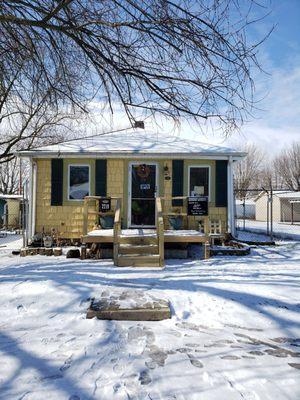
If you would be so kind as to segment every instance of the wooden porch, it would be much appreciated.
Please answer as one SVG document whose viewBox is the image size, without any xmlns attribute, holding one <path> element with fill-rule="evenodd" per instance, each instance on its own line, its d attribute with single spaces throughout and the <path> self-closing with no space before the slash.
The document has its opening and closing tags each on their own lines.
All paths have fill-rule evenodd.
<svg viewBox="0 0 300 400">
<path fill-rule="evenodd" d="M 87 196 L 84 202 L 84 222 L 82 240 L 83 244 L 113 244 L 113 251 L 114 265 L 119 266 L 152 267 L 164 267 L 164 248 L 166 243 L 207 243 L 210 237 L 209 230 L 209 221 L 208 217 L 203 218 L 202 230 L 190 229 L 182 229 L 178 230 L 164 229 L 167 226 L 166 219 L 172 216 L 180 216 L 187 220 L 188 217 L 186 213 L 163 213 L 163 206 L 164 198 L 156 197 L 155 201 L 156 213 L 156 228 L 150 229 L 141 228 L 137 229 L 121 229 L 121 218 L 122 214 L 120 198 L 112 197 L 110 199 L 114 206 L 111 204 L 112 211 L 105 212 L 99 211 L 100 207 L 100 202 L 105 198 L 97 196 Z M 91 216 L 101 217 L 110 215 L 113 217 L 113 229 L 101 229 L 97 226 L 90 230 L 88 228 L 91 221 Z M 172 199 L 186 201 L 187 197 L 175 197 Z"/>
</svg>

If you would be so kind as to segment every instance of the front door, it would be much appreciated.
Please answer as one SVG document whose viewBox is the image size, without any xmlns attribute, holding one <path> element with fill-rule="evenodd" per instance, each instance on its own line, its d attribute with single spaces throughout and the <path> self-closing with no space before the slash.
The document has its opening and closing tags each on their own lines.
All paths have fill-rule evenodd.
<svg viewBox="0 0 300 400">
<path fill-rule="evenodd" d="M 155 226 L 155 200 L 157 189 L 157 168 L 156 164 L 150 163 L 130 163 L 129 170 L 129 226 L 134 227 L 136 226 L 151 227 Z"/>
</svg>

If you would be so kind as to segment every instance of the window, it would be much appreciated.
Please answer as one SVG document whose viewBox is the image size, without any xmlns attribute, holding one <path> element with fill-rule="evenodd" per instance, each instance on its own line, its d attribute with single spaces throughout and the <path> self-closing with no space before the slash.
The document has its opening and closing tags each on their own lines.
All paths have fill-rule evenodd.
<svg viewBox="0 0 300 400">
<path fill-rule="evenodd" d="M 209 177 L 210 169 L 209 167 L 197 166 L 191 166 L 193 167 L 189 167 L 189 196 L 208 196 L 208 198 L 210 194 L 209 191 Z"/>
<path fill-rule="evenodd" d="M 69 177 L 68 200 L 83 200 L 85 196 L 90 195 L 90 165 L 69 165 Z"/>
</svg>

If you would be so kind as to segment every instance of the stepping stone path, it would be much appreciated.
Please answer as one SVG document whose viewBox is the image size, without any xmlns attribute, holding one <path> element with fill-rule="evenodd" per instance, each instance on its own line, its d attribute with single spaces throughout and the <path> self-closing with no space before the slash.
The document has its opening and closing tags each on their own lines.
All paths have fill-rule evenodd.
<svg viewBox="0 0 300 400">
<path fill-rule="evenodd" d="M 168 301 L 156 298 L 149 294 L 138 290 L 126 290 L 118 294 L 111 295 L 106 291 L 102 292 L 100 299 L 92 299 L 90 306 L 87 312 L 87 320 L 96 317 L 99 319 L 110 320 L 123 320 L 146 321 L 157 321 L 171 318 L 171 314 L 170 305 Z"/>
</svg>

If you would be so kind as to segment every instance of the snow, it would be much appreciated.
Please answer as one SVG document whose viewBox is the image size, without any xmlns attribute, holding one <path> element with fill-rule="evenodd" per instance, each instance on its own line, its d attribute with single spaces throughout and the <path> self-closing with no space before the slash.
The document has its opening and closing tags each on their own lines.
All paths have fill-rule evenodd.
<svg viewBox="0 0 300 400">
<path fill-rule="evenodd" d="M 10 250 L 17 250 L 23 247 L 23 236 L 19 234 L 18 234 L 14 231 L 6 231 L 0 230 L 0 257 L 1 255 L 1 249 Z"/>
<path fill-rule="evenodd" d="M 276 196 L 280 198 L 295 199 L 300 199 L 300 191 L 298 192 L 289 192 L 275 193 Z"/>
<path fill-rule="evenodd" d="M 113 267 L 112 261 L 73 260 L 62 257 L 31 256 L 22 258 L 2 253 L 0 257 L 0 350 L 1 354 L 0 373 L 0 399 L 49 400 L 83 400 L 87 399 L 108 400 L 159 400 L 214 400 L 219 399 L 274 400 L 300 398 L 300 307 L 299 299 L 300 271 L 300 242 L 285 242 L 281 246 L 252 248 L 252 255 L 244 257 L 217 257 L 206 260 L 169 260 L 164 270 L 154 270 Z M 158 322 L 104 321 L 85 318 L 90 298 L 99 296 L 104 290 L 112 294 L 131 288 L 171 302 L 172 319 Z"/>
<path fill-rule="evenodd" d="M 9 194 L 0 194 L 0 199 L 14 199 L 19 200 L 17 199 L 21 200 L 23 199 L 23 195 Z"/>
<path fill-rule="evenodd" d="M 300 223 L 292 225 L 290 224 L 273 222 L 273 235 L 275 238 L 291 240 L 300 240 Z M 245 230 L 252 233 L 265 234 L 267 233 L 267 222 L 265 221 L 245 220 Z M 243 220 L 238 220 L 238 227 L 240 230 L 244 230 L 243 224 Z"/>
<path fill-rule="evenodd" d="M 183 137 L 166 135 L 165 133 L 158 133 L 146 130 L 131 130 L 133 129 L 101 135 L 83 139 L 70 141 L 55 145 L 50 145 L 38 148 L 34 150 L 20 152 L 21 155 L 48 155 L 54 154 L 67 155 L 74 154 L 78 155 L 83 154 L 110 154 L 117 155 L 136 154 L 155 155 L 172 155 L 172 154 L 189 156 L 194 155 L 216 155 L 221 154 L 226 156 L 230 155 L 242 157 L 246 154 L 230 148 L 203 143 L 195 140 L 184 139 Z"/>
<path fill-rule="evenodd" d="M 157 231 L 154 229 L 144 229 L 140 228 L 142 229 L 123 229 L 121 232 L 121 236 L 139 236 L 148 237 L 157 236 Z M 175 235 L 179 237 L 182 236 L 186 237 L 189 236 L 199 236 L 203 237 L 205 235 L 201 232 L 196 230 L 165 230 L 164 233 L 165 236 L 173 236 Z M 96 229 L 89 232 L 88 231 L 88 236 L 109 236 L 107 237 L 113 236 L 113 229 Z"/>
</svg>

